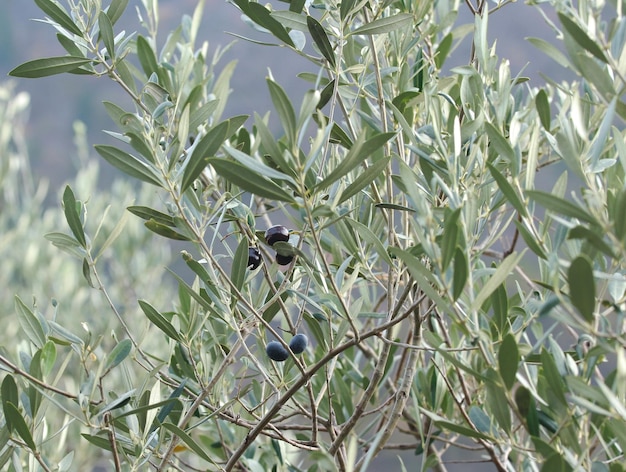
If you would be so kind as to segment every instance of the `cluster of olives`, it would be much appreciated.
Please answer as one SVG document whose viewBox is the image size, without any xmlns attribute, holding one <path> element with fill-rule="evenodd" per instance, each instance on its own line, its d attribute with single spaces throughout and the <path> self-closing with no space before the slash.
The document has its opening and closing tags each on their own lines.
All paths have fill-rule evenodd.
<svg viewBox="0 0 626 472">
<path fill-rule="evenodd" d="M 290 353 L 279 341 L 271 341 L 266 346 L 266 353 L 271 360 L 278 362 L 283 362 L 289 357 Z M 289 344 L 290 351 L 296 354 L 301 354 L 306 348 L 308 344 L 308 339 L 306 335 L 302 334 L 296 334 L 291 340 Z"/>
<path fill-rule="evenodd" d="M 269 228 L 265 233 L 265 239 L 268 245 L 271 246 L 278 242 L 288 242 L 289 238 L 289 230 L 284 226 L 280 225 L 276 225 Z M 262 260 L 260 250 L 256 247 L 249 247 L 248 268 L 253 270 L 259 267 Z M 293 260 L 294 255 L 285 255 L 278 252 L 276 254 L 276 261 L 278 265 L 289 265 Z"/>
</svg>

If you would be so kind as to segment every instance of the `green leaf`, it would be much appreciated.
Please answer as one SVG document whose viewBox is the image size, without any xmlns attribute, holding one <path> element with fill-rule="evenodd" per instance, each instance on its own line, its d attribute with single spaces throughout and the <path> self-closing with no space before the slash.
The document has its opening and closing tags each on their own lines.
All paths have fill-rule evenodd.
<svg viewBox="0 0 626 472">
<path fill-rule="evenodd" d="M 608 63 L 607 59 L 604 53 L 597 43 L 590 38 L 588 34 L 569 17 L 562 13 L 558 13 L 559 19 L 565 29 L 578 44 L 604 63 Z"/>
<path fill-rule="evenodd" d="M 144 223 L 145 227 L 151 231 L 159 235 L 172 240 L 183 241 L 190 241 L 190 238 L 174 230 L 168 225 L 163 224 L 155 220 L 151 219 Z"/>
<path fill-rule="evenodd" d="M 180 342 L 181 340 L 180 334 L 178 332 L 170 322 L 160 313 L 147 302 L 139 299 L 138 303 L 148 319 L 169 337 L 175 340 Z"/>
<path fill-rule="evenodd" d="M 385 157 L 375 162 L 356 177 L 350 185 L 344 189 L 338 201 L 339 205 L 358 193 L 364 188 L 372 183 L 378 177 L 380 177 L 389 164 L 392 158 Z"/>
<path fill-rule="evenodd" d="M 515 338 L 510 332 L 503 339 L 498 352 L 498 365 L 501 377 L 506 387 L 510 390 L 514 385 L 520 359 L 517 343 Z"/>
<path fill-rule="evenodd" d="M 19 296 L 15 295 L 15 308 L 20 325 L 31 342 L 40 350 L 46 343 L 46 336 L 44 327 L 39 319 L 22 301 Z"/>
<path fill-rule="evenodd" d="M 206 453 L 204 449 L 197 443 L 183 430 L 177 426 L 171 423 L 167 422 L 162 424 L 162 427 L 166 429 L 175 435 L 180 439 L 193 451 L 200 457 L 206 461 L 213 463 L 213 461 Z"/>
<path fill-rule="evenodd" d="M 335 55 L 332 47 L 330 43 L 326 32 L 321 24 L 316 19 L 311 16 L 307 15 L 307 26 L 311 35 L 313 40 L 322 54 L 334 69 L 336 65 Z"/>
<path fill-rule="evenodd" d="M 571 68 L 572 66 L 569 60 L 566 55 L 562 52 L 554 45 L 549 42 L 539 38 L 527 37 L 526 39 L 533 45 L 538 49 L 543 52 L 549 57 L 564 68 Z"/>
<path fill-rule="evenodd" d="M 274 182 L 261 176 L 237 162 L 222 158 L 210 158 L 209 163 L 220 176 L 243 190 L 264 198 L 275 200 L 290 202 L 294 202 L 294 198 Z"/>
<path fill-rule="evenodd" d="M 363 135 L 360 135 L 356 142 L 352 146 L 344 158 L 324 179 L 315 186 L 316 190 L 321 190 L 331 185 L 357 167 L 366 159 L 379 149 L 395 135 L 395 133 L 381 133 L 365 141 Z"/>
<path fill-rule="evenodd" d="M 491 440 L 490 436 L 488 436 L 471 428 L 446 421 L 435 421 L 435 424 L 442 429 L 451 431 L 455 433 L 458 433 L 463 436 L 469 438 L 483 439 L 487 440 Z"/>
<path fill-rule="evenodd" d="M 512 253 L 503 260 L 489 279 L 482 287 L 476 296 L 471 306 L 470 311 L 478 310 L 487 299 L 504 281 L 517 265 L 524 253 L 525 252 L 518 253 Z"/>
<path fill-rule="evenodd" d="M 296 186 L 296 181 L 290 176 L 281 172 L 250 156 L 236 149 L 229 146 L 225 146 L 224 150 L 238 162 L 248 169 L 259 174 L 260 175 L 269 179 L 278 180 L 284 180 L 289 182 Z"/>
<path fill-rule="evenodd" d="M 467 258 L 465 252 L 458 247 L 455 250 L 453 271 L 452 298 L 455 302 L 459 298 L 462 293 L 469 274 Z"/>
<path fill-rule="evenodd" d="M 461 212 L 461 208 L 458 208 L 452 212 L 447 212 L 444 218 L 444 225 L 441 243 L 441 253 L 442 257 L 441 268 L 442 273 L 445 272 L 453 258 L 457 244 L 459 231 L 458 221 Z"/>
<path fill-rule="evenodd" d="M 231 271 L 231 280 L 237 290 L 241 290 L 245 279 L 248 257 L 248 249 L 249 245 L 246 238 L 242 238 L 238 245 L 234 255 Z M 233 305 L 237 303 L 237 298 L 233 293 Z"/>
<path fill-rule="evenodd" d="M 581 255 L 572 261 L 567 274 L 570 291 L 570 297 L 572 304 L 576 307 L 583 318 L 590 323 L 593 322 L 595 306 L 595 281 L 591 264 L 587 258 Z"/>
<path fill-rule="evenodd" d="M 98 24 L 100 31 L 101 36 L 108 53 L 111 60 L 115 59 L 115 46 L 114 37 L 113 26 L 112 22 L 109 17 L 104 11 L 100 11 L 98 18 Z"/>
<path fill-rule="evenodd" d="M 547 260 L 547 256 L 533 235 L 529 231 L 522 222 L 514 219 L 514 223 L 520 235 L 531 251 L 542 259 Z"/>
<path fill-rule="evenodd" d="M 356 231 L 361 239 L 367 243 L 372 245 L 378 254 L 387 264 L 391 265 L 392 261 L 385 247 L 379 238 L 366 226 L 354 219 L 348 217 L 346 220 L 351 227 Z"/>
<path fill-rule="evenodd" d="M 7 412 L 9 404 L 18 405 L 19 403 L 19 395 L 17 385 L 12 375 L 7 374 L 3 380 L 0 389 L 0 394 L 2 403 L 3 411 L 8 429 L 11 431 L 13 430 L 13 426 L 9 418 L 9 414 Z"/>
<path fill-rule="evenodd" d="M 292 144 L 296 142 L 296 117 L 294 109 L 287 95 L 281 86 L 269 78 L 268 77 L 267 82 L 273 104 L 276 109 L 288 140 Z"/>
<path fill-rule="evenodd" d="M 37 448 L 27 424 L 24 418 L 15 405 L 11 402 L 7 402 L 4 412 L 6 417 L 7 423 L 11 424 L 13 429 L 21 438 L 32 451 L 36 451 Z"/>
<path fill-rule="evenodd" d="M 158 65 L 156 56 L 154 52 L 147 39 L 142 36 L 138 36 L 136 41 L 137 51 L 137 56 L 139 60 L 143 70 L 146 77 L 150 77 L 153 73 L 156 74 L 158 73 Z"/>
<path fill-rule="evenodd" d="M 286 29 L 282 25 L 282 24 L 272 17 L 270 11 L 262 5 L 258 3 L 245 0 L 233 0 L 236 5 L 255 23 L 268 30 L 278 39 L 290 46 L 296 48 Z"/>
<path fill-rule="evenodd" d="M 491 421 L 489 417 L 483 410 L 483 409 L 477 406 L 471 406 L 468 414 L 470 419 L 474 425 L 481 433 L 490 434 L 494 434 L 495 428 Z"/>
<path fill-rule="evenodd" d="M 128 175 L 137 179 L 154 185 L 159 187 L 163 186 L 158 176 L 154 173 L 153 169 L 136 157 L 115 147 L 106 145 L 96 145 L 95 149 L 107 162 Z"/>
<path fill-rule="evenodd" d="M 130 339 L 125 339 L 120 341 L 109 354 L 105 366 L 105 370 L 107 371 L 115 367 L 121 363 L 130 353 L 132 349 L 132 343 Z"/>
<path fill-rule="evenodd" d="M 504 159 L 506 163 L 512 166 L 516 163 L 517 159 L 514 151 L 509 142 L 494 125 L 488 122 L 485 122 L 485 128 L 491 144 L 499 155 Z"/>
<path fill-rule="evenodd" d="M 181 192 L 183 192 L 190 186 L 206 167 L 208 162 L 208 158 L 215 155 L 226 138 L 228 127 L 228 121 L 223 121 L 214 127 L 201 139 L 192 152 L 186 165 L 181 183 Z"/>
<path fill-rule="evenodd" d="M 563 411 L 568 407 L 568 402 L 565 396 L 565 385 L 551 353 L 544 348 L 542 348 L 540 358 L 543 369 L 543 375 L 550 389 L 550 393 L 558 402 L 558 404 L 552 404 L 549 406 L 557 411 Z"/>
<path fill-rule="evenodd" d="M 591 225 L 600 226 L 594 217 L 585 211 L 584 209 L 573 203 L 550 193 L 534 190 L 527 190 L 526 193 L 530 198 L 538 203 L 548 210 L 563 215 L 575 218 L 593 224 Z"/>
<path fill-rule="evenodd" d="M 487 401 L 485 402 L 485 406 L 492 414 L 499 425 L 505 432 L 508 436 L 511 430 L 511 413 L 505 391 L 499 383 L 499 379 L 497 373 L 491 368 L 486 372 L 491 381 L 486 382 L 485 385 L 487 393 Z"/>
<path fill-rule="evenodd" d="M 513 187 L 503 175 L 491 164 L 487 163 L 488 168 L 499 188 L 507 200 L 521 216 L 526 216 L 526 207 L 525 205 L 515 191 Z"/>
<path fill-rule="evenodd" d="M 169 215 L 145 206 L 128 206 L 127 210 L 142 219 L 147 220 L 154 220 L 162 225 L 174 227 L 175 225 L 174 218 Z"/>
<path fill-rule="evenodd" d="M 40 78 L 72 71 L 93 61 L 84 57 L 66 56 L 59 57 L 52 57 L 34 60 L 26 62 L 18 66 L 9 72 L 9 76 L 24 78 Z"/>
<path fill-rule="evenodd" d="M 551 118 L 550 106 L 547 93 L 543 88 L 535 95 L 535 106 L 541 123 L 543 127 L 546 131 L 550 132 Z"/>
<path fill-rule="evenodd" d="M 499 333 L 504 333 L 508 331 L 508 299 L 505 284 L 501 284 L 492 294 L 490 297 L 494 315 L 492 321 L 497 328 Z"/>
<path fill-rule="evenodd" d="M 413 21 L 413 15 L 408 13 L 399 13 L 390 17 L 379 18 L 350 32 L 350 35 L 371 35 L 388 33 L 410 25 Z"/>
<path fill-rule="evenodd" d="M 579 225 L 569 230 L 567 238 L 570 239 L 584 239 L 592 246 L 610 257 L 615 258 L 615 254 L 607 242 L 605 242 L 602 235 L 582 225 Z"/>
<path fill-rule="evenodd" d="M 86 248 L 86 240 L 84 232 L 77 207 L 77 203 L 72 190 L 68 184 L 65 188 L 62 199 L 64 212 L 67 222 L 76 239 L 83 248 Z"/>
<path fill-rule="evenodd" d="M 57 353 L 55 343 L 51 340 L 47 340 L 42 349 L 41 348 L 41 353 L 40 360 L 42 376 L 44 377 L 49 375 L 53 368 L 56 361 Z"/>
<path fill-rule="evenodd" d="M 36 5 L 52 20 L 68 31 L 78 36 L 82 37 L 83 33 L 66 12 L 59 4 L 50 0 L 35 0 Z"/>
<path fill-rule="evenodd" d="M 122 15 L 126 8 L 130 0 L 112 0 L 110 5 L 107 10 L 107 14 L 110 19 L 111 24 L 114 25 L 117 21 Z"/>
</svg>

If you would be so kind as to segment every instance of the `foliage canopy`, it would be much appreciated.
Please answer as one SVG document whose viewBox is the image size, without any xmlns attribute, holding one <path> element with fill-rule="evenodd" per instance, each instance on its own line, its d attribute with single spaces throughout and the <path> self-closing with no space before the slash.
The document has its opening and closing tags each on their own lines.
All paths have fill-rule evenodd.
<svg viewBox="0 0 626 472">
<path fill-rule="evenodd" d="M 180 264 L 167 275 L 178 285 L 169 301 L 156 287 L 133 294 L 136 306 L 120 305 L 121 287 L 138 287 L 147 270 L 135 281 L 109 277 L 108 254 L 125 254 L 116 241 L 130 232 L 89 199 L 92 189 L 65 187 L 61 198 L 66 227 L 47 234 L 46 238 L 78 259 L 86 284 L 96 289 L 114 320 L 97 331 L 81 332 L 75 322 L 62 324 L 17 296 L 14 309 L 21 328 L 20 341 L 3 348 L 1 464 L 12 470 L 65 470 L 93 465 L 94 458 L 112 461 L 116 470 L 372 470 L 387 450 L 411 450 L 420 470 L 443 470 L 459 448 L 500 470 L 623 470 L 626 444 L 626 338 L 624 334 L 626 227 L 626 154 L 623 91 L 626 84 L 626 24 L 621 3 L 545 1 L 558 20 L 554 42 L 529 38 L 538 49 L 576 74 L 577 81 L 532 87 L 523 76 L 514 76 L 487 39 L 489 25 L 509 2 L 442 0 L 437 2 L 297 0 L 273 5 L 233 0 L 243 19 L 260 32 L 286 56 L 297 54 L 309 59 L 315 71 L 300 74 L 311 88 L 295 102 L 271 72 L 265 81 L 274 106 L 271 113 L 224 117 L 235 63 L 219 66 L 228 50 L 209 52 L 199 30 L 204 1 L 163 39 L 157 0 L 141 0 L 141 33 L 119 31 L 115 25 L 128 8 L 128 0 L 36 1 L 67 55 L 30 61 L 13 69 L 11 76 L 34 78 L 67 72 L 116 81 L 130 99 L 130 104 L 103 103 L 116 127 L 113 144 L 95 145 L 96 153 L 144 188 L 123 216 L 145 224 L 124 246 L 149 256 L 153 240 L 170 239 L 182 246 Z M 471 55 L 464 64 L 447 64 L 451 54 L 462 42 L 471 42 Z M 268 245 L 264 231 L 278 223 L 290 229 L 287 238 Z M 474 24 L 457 26 L 459 8 L 470 9 Z M 92 233 L 87 209 L 103 221 Z M 298 333 L 309 335 L 309 346 L 291 342 Z M 58 440 L 83 446 L 69 452 Z"/>
</svg>

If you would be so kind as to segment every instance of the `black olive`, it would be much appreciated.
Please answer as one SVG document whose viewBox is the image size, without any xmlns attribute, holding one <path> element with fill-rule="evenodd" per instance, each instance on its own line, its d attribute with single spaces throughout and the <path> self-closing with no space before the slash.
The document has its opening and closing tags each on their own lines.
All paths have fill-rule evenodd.
<svg viewBox="0 0 626 472">
<path fill-rule="evenodd" d="M 283 345 L 277 341 L 270 341 L 266 346 L 266 353 L 271 360 L 278 362 L 282 362 L 286 360 L 289 356 L 289 352 L 285 349 Z"/>
<path fill-rule="evenodd" d="M 249 247 L 248 265 L 247 266 L 249 269 L 254 270 L 260 266 L 262 260 L 260 252 L 258 248 L 254 247 Z"/>
<path fill-rule="evenodd" d="M 302 334 L 296 334 L 291 340 L 289 344 L 291 351 L 295 354 L 299 354 L 303 352 L 306 348 L 308 344 L 308 339 L 306 335 Z"/>
<path fill-rule="evenodd" d="M 287 242 L 289 239 L 289 230 L 284 226 L 280 225 L 276 225 L 269 228 L 265 233 L 265 238 L 268 245 L 273 246 L 276 242 L 280 241 Z"/>
<path fill-rule="evenodd" d="M 276 256 L 276 261 L 278 265 L 280 265 L 284 266 L 289 264 L 293 261 L 294 257 L 293 255 L 282 255 L 277 253 Z"/>
</svg>

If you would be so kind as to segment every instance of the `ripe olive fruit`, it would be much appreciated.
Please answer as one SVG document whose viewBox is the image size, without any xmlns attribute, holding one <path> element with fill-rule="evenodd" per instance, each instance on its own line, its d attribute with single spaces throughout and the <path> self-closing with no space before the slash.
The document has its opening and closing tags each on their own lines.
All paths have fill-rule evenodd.
<svg viewBox="0 0 626 472">
<path fill-rule="evenodd" d="M 306 335 L 302 334 L 296 334 L 291 340 L 289 344 L 291 351 L 295 354 L 301 354 L 306 348 L 308 344 L 308 339 Z"/>
<path fill-rule="evenodd" d="M 284 348 L 282 344 L 277 341 L 270 341 L 266 346 L 266 353 L 271 360 L 278 362 L 282 362 L 286 360 L 289 356 L 289 352 Z"/>
<path fill-rule="evenodd" d="M 249 247 L 248 263 L 247 266 L 249 269 L 254 270 L 260 266 L 262 260 L 261 255 L 261 254 L 258 248 L 254 247 Z"/>
<path fill-rule="evenodd" d="M 287 242 L 289 239 L 289 230 L 284 226 L 280 225 L 276 225 L 267 229 L 265 233 L 265 238 L 268 245 L 273 246 L 276 242 L 280 241 Z"/>
<path fill-rule="evenodd" d="M 290 264 L 293 260 L 294 257 L 291 255 L 282 255 L 277 253 L 276 256 L 276 261 L 278 265 L 282 265 L 282 266 Z"/>
</svg>

